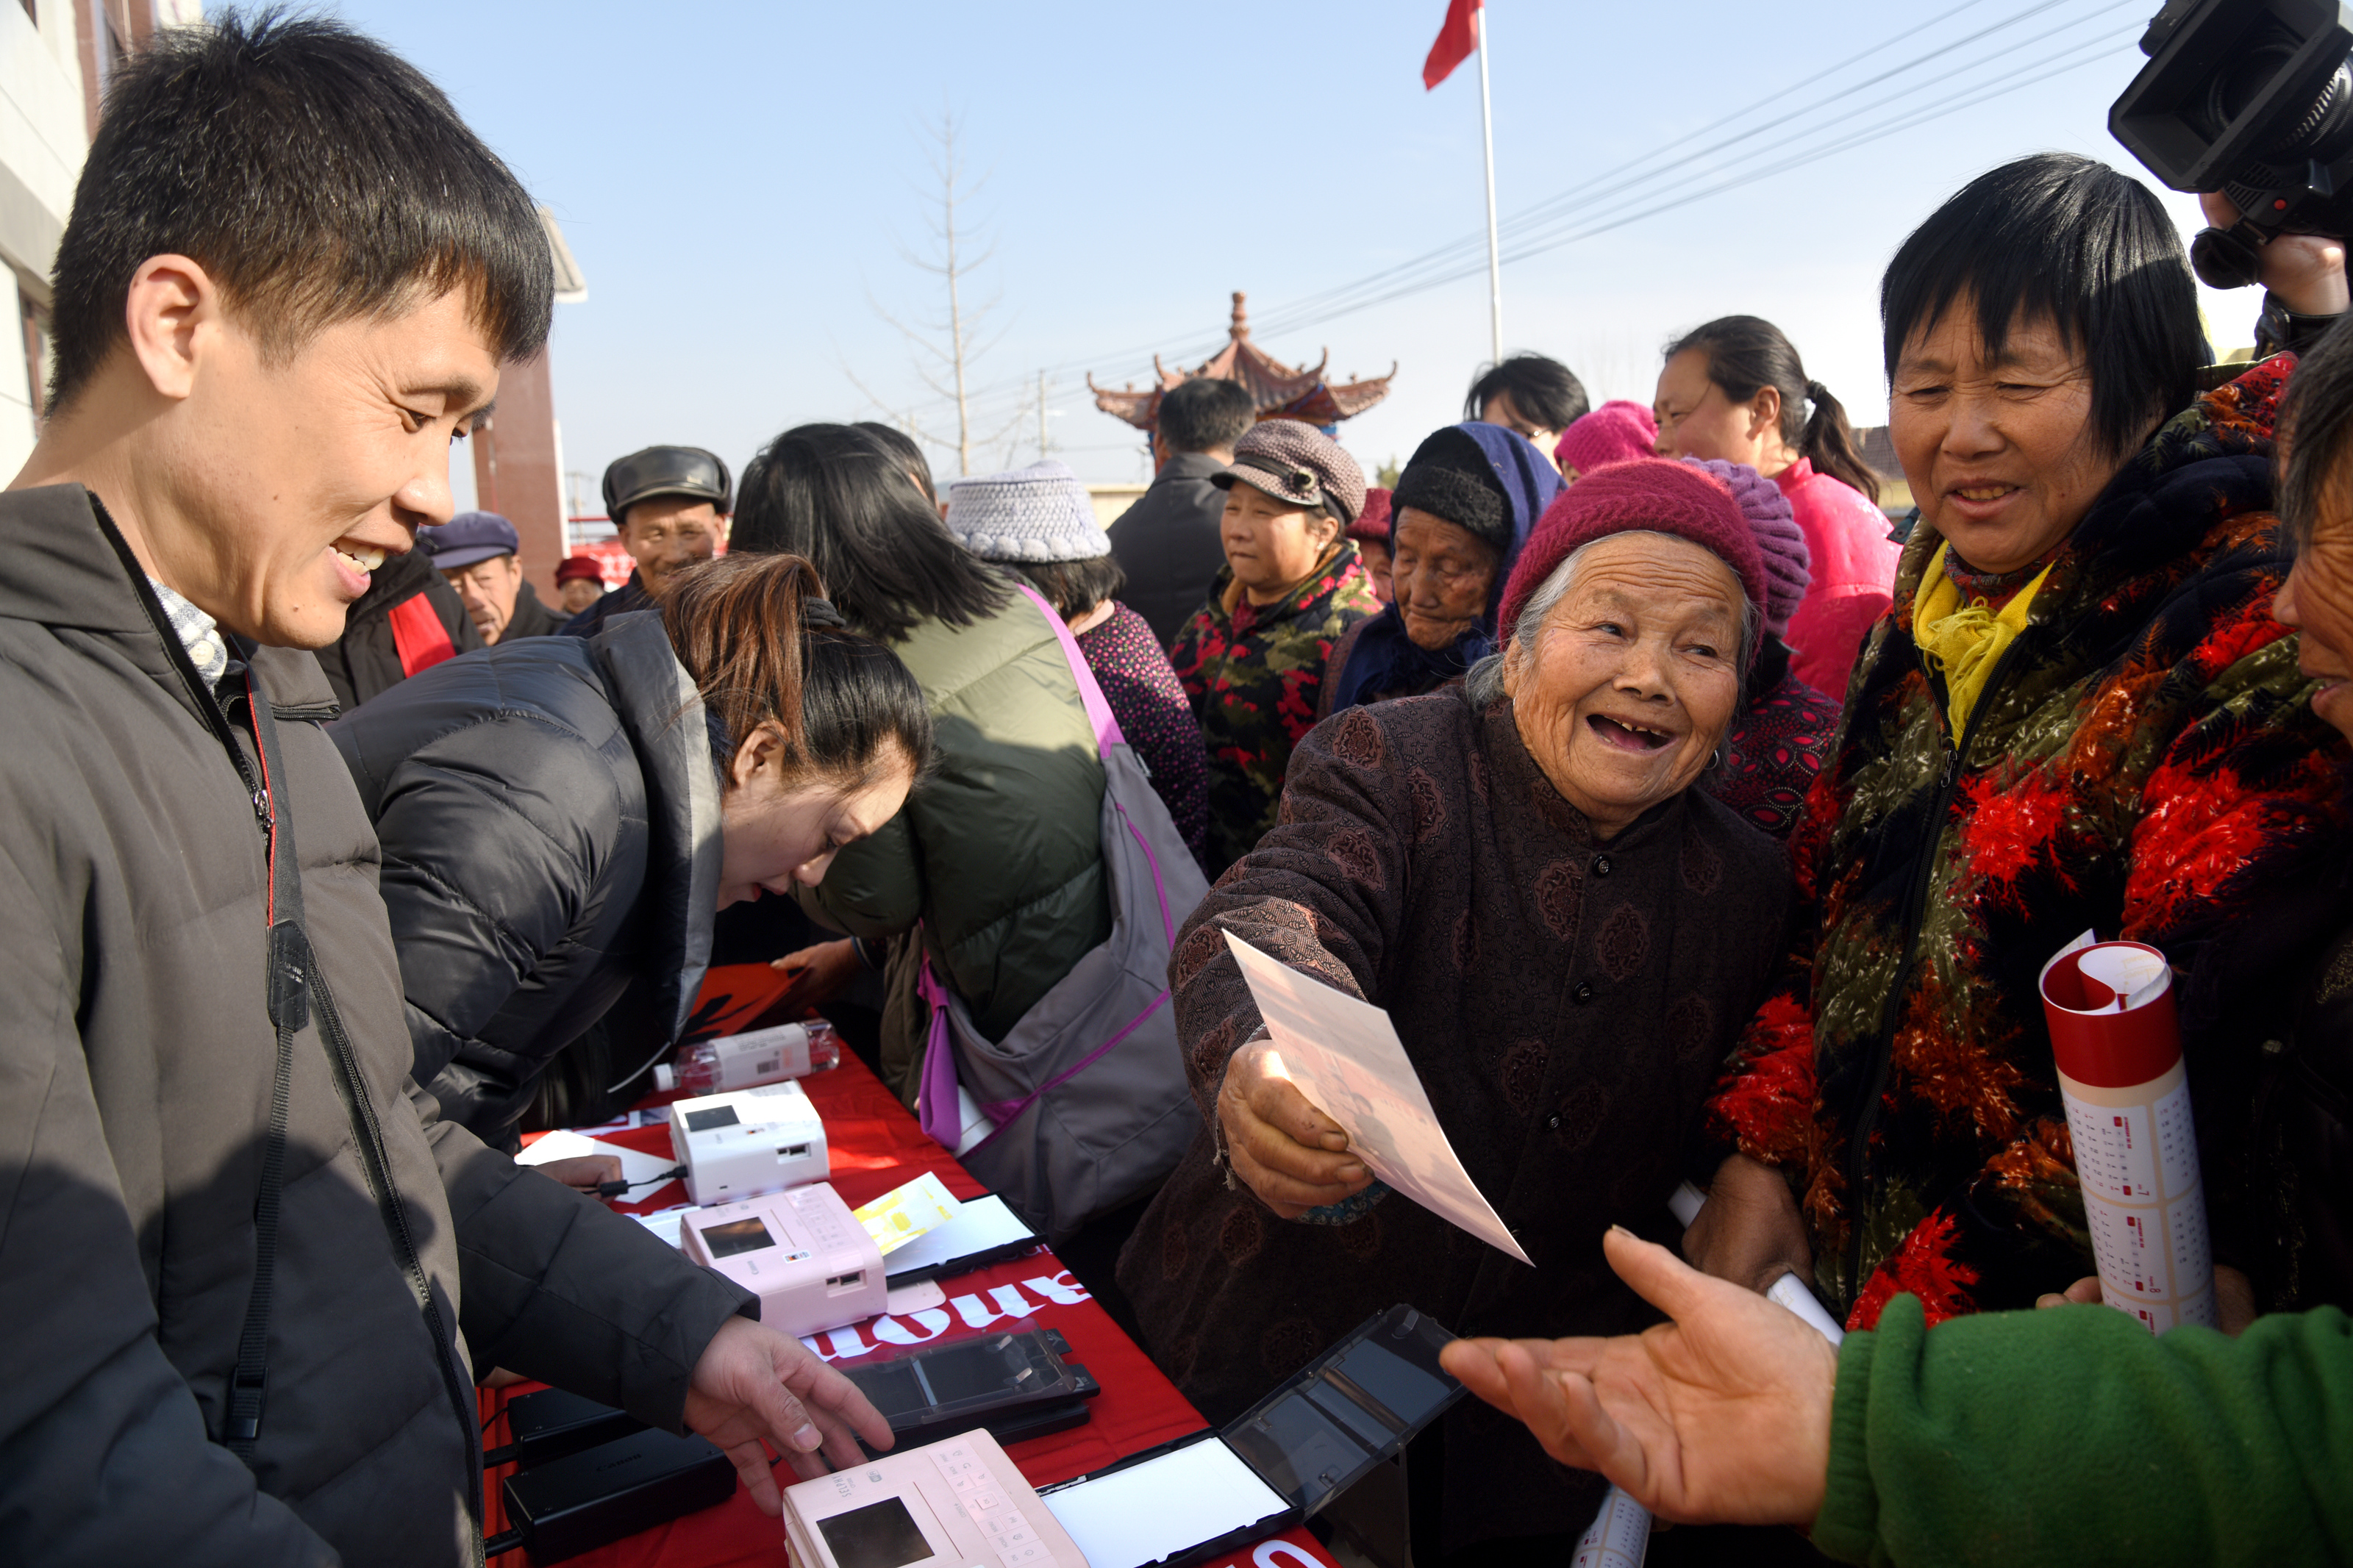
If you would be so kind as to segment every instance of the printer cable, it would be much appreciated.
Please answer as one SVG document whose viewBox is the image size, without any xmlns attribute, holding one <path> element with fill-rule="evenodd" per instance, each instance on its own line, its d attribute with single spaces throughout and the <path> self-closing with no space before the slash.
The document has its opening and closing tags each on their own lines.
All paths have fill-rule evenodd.
<svg viewBox="0 0 2353 1568">
<path fill-rule="evenodd" d="M 654 1177 L 642 1179 L 637 1182 L 615 1181 L 600 1184 L 595 1190 L 597 1195 L 609 1198 L 621 1196 L 633 1187 L 660 1184 L 674 1180 L 682 1179 L 689 1173 L 686 1165 L 680 1164 Z"/>
</svg>

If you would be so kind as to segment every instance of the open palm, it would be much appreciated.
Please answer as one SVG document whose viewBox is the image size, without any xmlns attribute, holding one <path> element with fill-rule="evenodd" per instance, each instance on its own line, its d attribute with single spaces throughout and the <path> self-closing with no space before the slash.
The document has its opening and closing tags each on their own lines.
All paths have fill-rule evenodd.
<svg viewBox="0 0 2353 1568">
<path fill-rule="evenodd" d="M 1837 1352 L 1796 1316 L 1759 1294 L 1694 1271 L 1666 1250 L 1614 1227 L 1603 1243 L 1609 1262 L 1629 1285 L 1675 1320 L 1635 1336 L 1534 1341 L 1465 1340 L 1448 1347 L 1443 1364 L 1479 1396 L 1523 1421 L 1554 1458 L 1600 1472 L 1661 1518 L 1681 1522 L 1810 1523 L 1823 1497 Z"/>
</svg>

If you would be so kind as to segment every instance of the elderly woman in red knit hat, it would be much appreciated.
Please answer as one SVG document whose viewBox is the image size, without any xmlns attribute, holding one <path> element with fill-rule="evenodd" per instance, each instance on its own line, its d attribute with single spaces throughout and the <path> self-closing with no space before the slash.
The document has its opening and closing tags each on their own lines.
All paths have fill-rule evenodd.
<svg viewBox="0 0 2353 1568">
<path fill-rule="evenodd" d="M 1227 1420 L 1372 1312 L 1404 1299 L 1458 1332 L 1529 1336 L 1630 1331 L 1651 1314 L 1603 1264 L 1598 1241 L 1610 1222 L 1659 1234 L 1684 1141 L 1717 1066 L 1767 983 L 1792 894 L 1781 849 L 1697 785 L 1725 744 L 1765 617 L 1768 579 L 1752 528 L 1714 476 L 1654 458 L 1603 469 L 1559 498 L 1527 542 L 1508 587 L 1514 636 L 1459 687 L 1350 709 L 1313 730 L 1293 751 L 1278 822 L 1188 920 L 1170 965 L 1181 1042 L 1206 1126 L 1123 1253 L 1118 1275 L 1158 1363 L 1211 1420 Z M 1301 971 L 1388 1009 L 1450 1141 L 1537 1267 L 1513 1262 L 1370 1178 L 1340 1129 L 1279 1074 L 1256 1006 L 1224 940 L 1228 931 Z M 1438 1531 L 1447 1553 L 1495 1541 L 1500 1551 L 1567 1552 L 1599 1502 L 1599 1483 L 1562 1472 L 1520 1425 L 1468 1405 L 1446 1418 Z"/>
</svg>

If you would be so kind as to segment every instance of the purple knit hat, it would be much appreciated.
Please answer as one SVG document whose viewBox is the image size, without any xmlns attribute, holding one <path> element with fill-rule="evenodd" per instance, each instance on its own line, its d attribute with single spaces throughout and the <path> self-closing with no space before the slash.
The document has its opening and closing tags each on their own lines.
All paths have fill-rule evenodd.
<svg viewBox="0 0 2353 1568">
<path fill-rule="evenodd" d="M 1777 484 L 1748 466 L 1718 459 L 1684 458 L 1686 462 L 1716 477 L 1725 486 L 1755 531 L 1767 579 L 1767 594 L 1764 608 L 1766 632 L 1778 637 L 1785 633 L 1810 583 L 1810 551 L 1788 500 Z"/>
<path fill-rule="evenodd" d="M 1758 618 L 1757 643 L 1761 644 L 1768 581 L 1756 533 L 1721 479 L 1694 465 L 1653 458 L 1611 465 L 1564 490 L 1545 512 L 1522 552 L 1506 587 L 1498 623 L 1500 638 L 1509 640 L 1523 606 L 1565 559 L 1583 545 L 1619 533 L 1647 531 L 1675 535 L 1710 551 L 1733 569 Z M 1745 650 L 1744 667 L 1756 657 L 1757 644 Z"/>
<path fill-rule="evenodd" d="M 1573 421 L 1556 440 L 1554 455 L 1556 466 L 1574 469 L 1580 478 L 1609 465 L 1653 456 L 1658 431 L 1651 410 L 1630 400 L 1612 400 Z"/>
</svg>

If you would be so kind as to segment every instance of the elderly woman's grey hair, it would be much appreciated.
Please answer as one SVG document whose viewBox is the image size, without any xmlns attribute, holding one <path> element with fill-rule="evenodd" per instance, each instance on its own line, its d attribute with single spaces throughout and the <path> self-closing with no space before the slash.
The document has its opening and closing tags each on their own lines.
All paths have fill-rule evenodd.
<svg viewBox="0 0 2353 1568">
<path fill-rule="evenodd" d="M 1567 594 L 1585 554 L 1604 540 L 1595 539 L 1571 552 L 1532 594 L 1518 616 L 1514 635 L 1504 649 L 1477 661 L 1464 678 L 1466 693 L 1474 706 L 1482 709 L 1503 693 L 1507 659 L 1525 666 L 1535 658 L 1554 610 Z M 1736 713 L 1743 707 L 1752 662 L 1746 651 L 1757 647 L 1757 607 L 1743 592 L 1737 595 L 1740 605 L 1739 646 L 1743 651 L 1739 672 L 1740 687 L 1736 701 Z M 1659 532 L 1655 537 L 1678 537 Z"/>
</svg>

